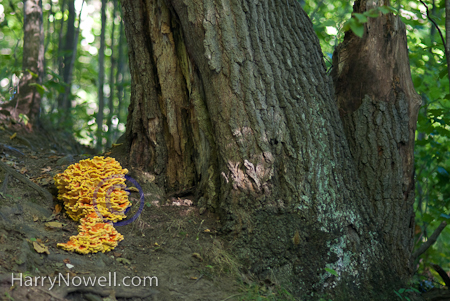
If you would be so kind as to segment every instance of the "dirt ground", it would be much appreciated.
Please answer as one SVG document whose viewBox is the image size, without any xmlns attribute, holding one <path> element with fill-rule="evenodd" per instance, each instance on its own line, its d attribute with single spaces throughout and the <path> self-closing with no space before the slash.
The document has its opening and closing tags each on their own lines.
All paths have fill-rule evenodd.
<svg viewBox="0 0 450 301">
<path fill-rule="evenodd" d="M 52 134 L 18 132 L 0 126 L 0 300 L 205 300 L 247 300 L 248 291 L 242 290 L 242 283 L 226 242 L 217 235 L 218 218 L 206 211 L 201 216 L 189 197 L 166 199 L 144 174 L 134 171 L 129 174 L 142 185 L 146 202 L 143 212 L 134 223 L 116 228 L 125 237 L 112 252 L 84 255 L 68 252 L 58 248 L 57 243 L 67 242 L 72 235 L 77 235 L 77 223 L 66 216 L 63 209 L 58 213 L 57 191 L 52 176 L 63 171 L 71 164 L 87 158 L 93 158 L 93 154 L 79 155 L 91 151 L 75 145 L 71 139 Z M 107 278 L 94 286 L 78 285 L 79 281 L 102 276 Z M 127 216 L 132 216 L 139 206 L 139 193 L 134 192 L 129 195 L 134 207 Z M 51 282 L 43 276 L 59 279 L 50 290 Z M 157 278 L 147 278 L 144 286 L 142 278 L 147 276 Z M 39 187 L 32 186 L 35 182 Z M 69 281 L 68 287 L 64 281 Z"/>
</svg>

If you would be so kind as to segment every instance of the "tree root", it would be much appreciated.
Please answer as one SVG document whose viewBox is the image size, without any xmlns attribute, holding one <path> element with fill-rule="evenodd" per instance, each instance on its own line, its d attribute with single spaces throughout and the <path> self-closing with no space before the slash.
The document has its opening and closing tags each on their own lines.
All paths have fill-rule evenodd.
<svg viewBox="0 0 450 301">
<path fill-rule="evenodd" d="M 53 204 L 53 197 L 51 193 L 44 189 L 13 169 L 6 164 L 0 161 L 0 168 L 2 169 L 8 174 L 14 177 L 26 185 L 29 186 L 38 192 L 49 204 Z"/>
</svg>

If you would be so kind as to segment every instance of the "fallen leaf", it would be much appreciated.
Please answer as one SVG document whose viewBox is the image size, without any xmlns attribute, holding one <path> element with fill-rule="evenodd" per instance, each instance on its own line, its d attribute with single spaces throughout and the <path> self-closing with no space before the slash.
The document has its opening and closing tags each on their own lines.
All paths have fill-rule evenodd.
<svg viewBox="0 0 450 301">
<path fill-rule="evenodd" d="M 43 171 L 41 172 L 47 172 L 51 171 L 51 167 L 49 166 L 46 167 L 48 168 L 44 168 L 40 169 Z"/>
<path fill-rule="evenodd" d="M 196 258 L 200 261 L 203 261 L 203 259 L 199 253 L 194 253 L 193 252 L 192 257 Z"/>
<path fill-rule="evenodd" d="M 16 168 L 16 163 L 12 161 L 6 160 L 5 163 L 10 166 L 14 167 L 16 170 L 17 166 Z"/>
<path fill-rule="evenodd" d="M 116 259 L 119 263 L 126 264 L 130 265 L 131 263 L 128 259 L 122 258 L 116 258 Z"/>
<path fill-rule="evenodd" d="M 111 155 L 112 152 L 108 152 L 104 153 L 105 156 L 107 156 Z"/>
<path fill-rule="evenodd" d="M 29 158 L 36 159 L 38 159 L 38 157 L 34 156 L 29 156 Z"/>
<path fill-rule="evenodd" d="M 50 253 L 48 249 L 48 247 L 47 247 L 43 244 L 36 241 L 34 241 L 33 244 L 33 246 L 36 252 L 41 253 L 51 254 Z"/>
<path fill-rule="evenodd" d="M 22 174 L 24 174 L 29 171 L 27 169 L 26 167 L 22 167 L 20 170 L 21 175 Z"/>
<path fill-rule="evenodd" d="M 59 204 L 56 204 L 54 209 L 53 214 L 57 214 L 61 212 L 62 208 L 63 207 Z"/>
<path fill-rule="evenodd" d="M 52 178 L 50 177 L 46 178 L 42 178 L 39 182 L 39 184 L 44 185 L 48 185 L 52 180 Z"/>
<path fill-rule="evenodd" d="M 33 216 L 33 221 L 36 222 L 39 220 L 38 216 L 33 215 L 35 216 Z"/>
<path fill-rule="evenodd" d="M 156 241 L 154 244 L 155 246 L 159 246 L 159 245 Z"/>
<path fill-rule="evenodd" d="M 68 258 L 66 258 L 62 261 L 67 264 L 68 263 L 70 263 L 70 259 Z"/>
<path fill-rule="evenodd" d="M 49 222 L 45 223 L 45 226 L 52 228 L 61 228 L 66 224 L 63 224 L 59 222 Z"/>
<path fill-rule="evenodd" d="M 189 278 L 192 280 L 197 280 L 198 278 L 199 277 L 195 277 L 193 276 Z"/>
<path fill-rule="evenodd" d="M 70 269 L 74 267 L 74 265 L 67 263 L 66 262 L 66 267 Z"/>
<path fill-rule="evenodd" d="M 207 233 L 211 232 L 210 229 L 205 229 L 204 232 L 208 232 Z"/>
<path fill-rule="evenodd" d="M 127 190 L 134 192 L 139 192 L 139 190 L 135 187 L 127 187 Z"/>
<path fill-rule="evenodd" d="M 124 143 L 119 143 L 121 144 L 112 144 L 113 149 L 115 147 L 117 147 L 123 144 Z"/>
<path fill-rule="evenodd" d="M 45 222 L 49 222 L 55 219 L 56 218 L 56 214 L 53 214 L 47 218 L 44 218 L 43 221 Z"/>
<path fill-rule="evenodd" d="M 14 133 L 14 134 L 10 136 L 10 140 L 14 139 L 17 135 L 17 133 Z"/>
<path fill-rule="evenodd" d="M 53 155 L 48 157 L 50 159 L 56 159 L 61 157 L 59 156 Z"/>
</svg>

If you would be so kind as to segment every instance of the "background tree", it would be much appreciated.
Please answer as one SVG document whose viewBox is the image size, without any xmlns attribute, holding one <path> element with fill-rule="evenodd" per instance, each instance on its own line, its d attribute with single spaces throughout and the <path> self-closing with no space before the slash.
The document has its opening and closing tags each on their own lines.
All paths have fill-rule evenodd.
<svg viewBox="0 0 450 301">
<path fill-rule="evenodd" d="M 405 282 L 413 272 L 409 260 L 413 245 L 414 217 L 413 151 L 415 126 L 419 101 L 411 82 L 407 55 L 405 31 L 399 17 L 371 18 L 364 28 L 365 38 L 356 41 L 381 52 L 380 62 L 372 61 L 368 69 L 366 56 L 347 55 L 352 48 L 341 47 L 337 68 L 337 96 L 341 95 L 340 89 L 352 96 L 346 108 L 339 97 L 336 105 L 331 80 L 327 75 L 318 40 L 310 21 L 298 3 L 293 1 L 279 2 L 228 1 L 197 3 L 173 1 L 122 1 L 130 58 L 132 86 L 125 145 L 130 163 L 154 174 L 158 185 L 168 193 L 195 193 L 201 211 L 206 208 L 220 214 L 223 232 L 232 234 L 236 254 L 244 262 L 244 269 L 281 284 L 302 297 L 328 293 L 338 299 L 375 299 L 389 286 Z M 353 128 L 340 118 L 338 108 L 354 120 Z M 355 1 L 355 12 L 369 10 L 365 1 Z M 389 50 L 380 49 L 382 41 L 372 36 L 394 37 L 385 43 Z M 366 72 L 360 82 L 355 82 L 358 72 Z M 371 76 L 376 80 L 372 85 L 366 81 Z M 359 88 L 359 95 L 350 92 Z"/>
<path fill-rule="evenodd" d="M 99 152 L 102 148 L 103 133 L 104 101 L 104 79 L 105 73 L 104 69 L 105 45 L 106 18 L 106 0 L 102 0 L 101 17 L 101 30 L 100 41 L 99 58 L 98 62 L 99 66 L 98 79 L 98 110 L 96 119 L 97 123 L 97 140 L 96 147 Z"/>
<path fill-rule="evenodd" d="M 114 47 L 115 37 L 115 29 L 116 13 L 116 9 L 118 5 L 116 0 L 112 1 L 113 9 L 111 19 L 111 31 L 110 38 L 111 42 L 110 46 L 111 50 L 110 65 L 109 81 L 110 91 L 108 101 L 108 108 L 109 112 L 107 117 L 107 121 L 106 125 L 108 129 L 106 140 L 106 147 L 111 147 L 114 131 L 113 133 L 112 126 L 112 121 L 114 117 L 114 83 L 115 85 L 114 79 L 115 79 L 114 75 L 116 64 Z"/>
<path fill-rule="evenodd" d="M 44 58 L 44 39 L 42 13 L 42 2 L 39 0 L 28 0 L 23 3 L 24 20 L 23 21 L 23 58 L 22 70 L 23 74 L 19 83 L 17 96 L 10 102 L 1 107 L 9 112 L 14 119 L 18 119 L 20 114 L 27 115 L 30 120 L 31 124 L 36 123 L 39 117 L 42 88 L 40 85 L 42 83 Z"/>
</svg>

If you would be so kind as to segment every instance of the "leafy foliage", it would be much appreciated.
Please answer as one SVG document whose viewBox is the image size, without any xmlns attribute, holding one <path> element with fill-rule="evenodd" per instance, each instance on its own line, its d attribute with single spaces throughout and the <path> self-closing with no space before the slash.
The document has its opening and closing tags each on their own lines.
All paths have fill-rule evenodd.
<svg viewBox="0 0 450 301">
<path fill-rule="evenodd" d="M 43 0 L 43 13 L 45 41 L 45 73 L 42 85 L 36 84 L 37 90 L 43 97 L 41 107 L 41 114 L 40 118 L 45 124 L 49 124 L 54 128 L 74 133 L 75 137 L 82 143 L 93 145 L 97 138 L 94 134 L 96 130 L 95 118 L 98 107 L 97 91 L 99 38 L 101 26 L 99 15 L 100 7 L 100 1 L 86 1 L 81 8 L 82 0 L 75 1 L 76 24 L 81 21 L 80 32 L 68 98 L 71 105 L 69 114 L 70 118 L 63 118 L 68 115 L 57 101 L 68 87 L 64 80 L 61 67 L 62 58 L 72 54 L 73 50 L 64 50 L 69 12 L 67 7 L 61 8 L 62 4 L 69 1 Z M 0 104 L 8 101 L 14 96 L 22 71 L 23 21 L 23 2 L 16 0 L 0 0 Z M 130 75 L 126 72 L 119 74 L 114 70 L 115 78 L 119 79 L 119 83 L 109 83 L 105 75 L 105 97 L 109 97 L 110 90 L 121 88 L 123 101 L 119 102 L 117 91 L 113 100 L 114 108 L 113 129 L 106 129 L 106 118 L 101 139 L 105 139 L 107 134 L 117 138 L 124 130 L 127 108 L 129 103 L 124 96 L 129 95 L 130 83 Z M 115 30 L 115 39 L 119 37 L 120 32 L 121 15 L 117 14 L 112 18 L 113 6 L 112 0 L 107 7 L 108 20 L 106 25 L 107 41 L 105 67 L 105 74 L 109 74 L 111 66 L 111 40 L 112 22 L 116 23 Z M 109 108 L 105 108 L 105 116 L 108 116 Z M 118 61 L 117 55 L 119 51 L 115 51 L 116 55 L 115 60 Z M 120 47 L 126 47 L 126 43 L 122 43 Z M 123 58 L 125 69 L 127 61 Z M 123 49 L 122 53 L 126 54 L 127 50 Z M 116 49 L 119 43 L 115 40 Z"/>
</svg>

